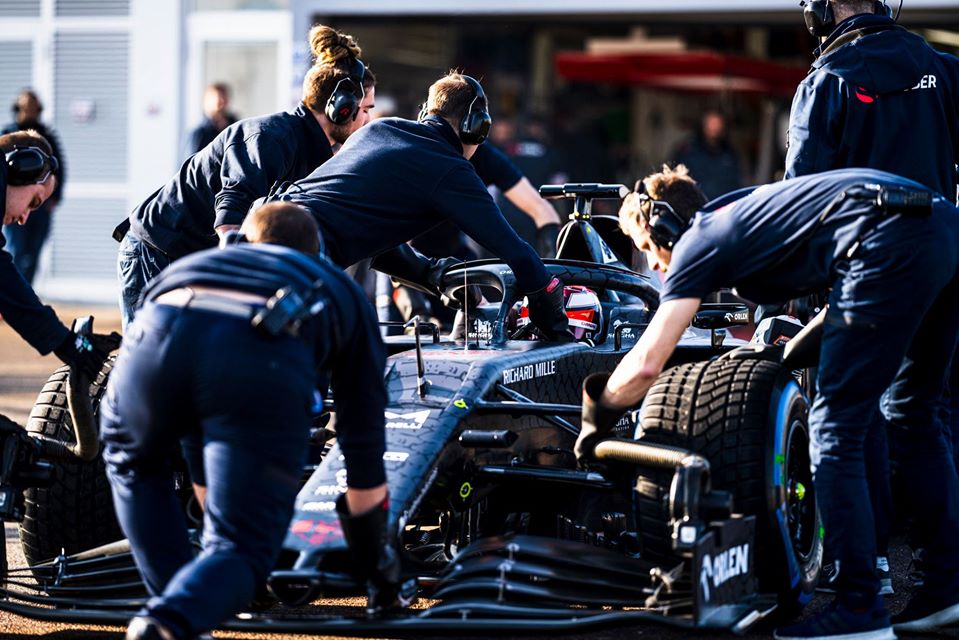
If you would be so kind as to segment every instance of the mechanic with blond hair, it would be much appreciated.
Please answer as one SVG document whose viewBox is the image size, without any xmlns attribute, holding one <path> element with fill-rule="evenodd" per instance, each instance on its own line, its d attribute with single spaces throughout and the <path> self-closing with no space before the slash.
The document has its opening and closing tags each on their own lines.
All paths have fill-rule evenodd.
<svg viewBox="0 0 959 640">
<path fill-rule="evenodd" d="M 217 245 L 217 236 L 238 228 L 253 203 L 285 183 L 303 178 L 333 155 L 333 147 L 342 144 L 352 133 L 370 121 L 369 111 L 374 105 L 374 74 L 361 62 L 361 50 L 352 37 L 325 25 L 312 28 L 309 38 L 315 62 L 304 78 L 301 104 L 291 111 L 241 120 L 222 131 L 211 143 L 185 161 L 174 178 L 138 206 L 113 234 L 121 243 L 118 259 L 118 275 L 121 283 L 120 302 L 125 327 L 131 321 L 145 285 L 175 259 Z"/>
<path fill-rule="evenodd" d="M 315 217 L 324 238 L 330 259 L 344 268 L 372 256 L 372 268 L 439 294 L 444 271 L 457 261 L 452 258 L 428 259 L 403 244 L 447 219 L 511 267 L 520 291 L 529 297 L 530 318 L 547 339 L 568 339 L 562 283 L 549 275 L 541 259 L 530 245 L 520 239 L 504 218 L 469 160 L 488 136 L 492 121 L 481 83 L 464 74 L 450 73 L 430 86 L 428 98 L 418 121 L 395 118 L 380 118 L 351 136 L 334 158 L 317 168 L 311 175 L 293 184 L 280 198 L 307 207 Z"/>
<path fill-rule="evenodd" d="M 129 625 L 128 640 L 186 640 L 213 628 L 248 605 L 273 568 L 291 519 L 307 452 L 316 390 L 325 394 L 329 382 L 336 396 L 337 442 L 345 457 L 348 490 L 336 502 L 344 535 L 352 551 L 357 578 L 369 581 L 368 611 L 377 614 L 396 605 L 400 563 L 385 524 L 388 506 L 384 464 L 385 356 L 372 309 L 357 286 L 341 270 L 317 255 L 321 243 L 313 218 L 299 206 L 273 202 L 254 211 L 243 225 L 251 243 L 200 252 L 176 262 L 159 275 L 145 292 L 145 304 L 131 325 L 109 381 L 101 415 L 101 437 L 117 515 L 152 599 Z M 183 510 L 175 494 L 171 462 L 183 440 L 200 441 L 199 450 L 186 455 L 191 474 L 205 485 L 203 550 L 194 558 Z M 304 301 L 302 319 L 283 315 L 286 305 L 270 306 L 277 315 L 266 314 L 267 301 L 288 286 Z"/>
<path fill-rule="evenodd" d="M 817 395 L 810 414 L 811 454 L 826 540 L 841 563 L 835 605 L 794 626 L 778 629 L 776 638 L 805 639 L 882 640 L 895 638 L 892 624 L 911 630 L 933 630 L 959 622 L 959 481 L 947 449 L 938 409 L 959 331 L 959 209 L 919 183 L 877 170 L 853 169 L 830 171 L 730 194 L 703 207 L 704 197 L 683 166 L 646 177 L 620 210 L 621 225 L 654 268 L 665 272 L 660 306 L 644 334 L 611 375 L 590 376 L 584 384 L 583 429 L 576 448 L 579 459 L 587 463 L 596 440 L 609 432 L 622 412 L 639 403 L 662 370 L 706 295 L 724 286 L 735 286 L 740 295 L 760 303 L 775 303 L 830 288 L 828 308 L 823 312 Z M 864 438 L 886 388 L 899 412 L 886 418 L 905 433 L 901 471 L 912 502 L 919 535 L 930 556 L 928 577 L 904 613 L 889 621 L 875 571 L 876 542 L 864 462 Z"/>
</svg>

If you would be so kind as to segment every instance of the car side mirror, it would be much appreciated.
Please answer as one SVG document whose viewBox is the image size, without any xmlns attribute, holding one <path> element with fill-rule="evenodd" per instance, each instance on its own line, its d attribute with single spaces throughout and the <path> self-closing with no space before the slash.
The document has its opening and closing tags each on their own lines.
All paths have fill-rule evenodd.
<svg viewBox="0 0 959 640">
<path fill-rule="evenodd" d="M 749 308 L 743 303 L 702 303 L 692 321 L 692 325 L 697 328 L 711 330 L 721 329 L 749 324 Z"/>
</svg>

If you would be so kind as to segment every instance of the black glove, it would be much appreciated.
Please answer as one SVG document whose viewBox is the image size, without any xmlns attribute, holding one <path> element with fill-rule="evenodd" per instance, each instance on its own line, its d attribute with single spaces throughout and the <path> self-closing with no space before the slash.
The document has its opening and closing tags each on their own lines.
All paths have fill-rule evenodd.
<svg viewBox="0 0 959 640">
<path fill-rule="evenodd" d="M 550 223 L 536 229 L 535 248 L 538 254 L 543 258 L 555 258 L 557 249 L 557 243 L 560 230 L 560 225 L 556 223 Z"/>
<path fill-rule="evenodd" d="M 340 495 L 336 501 L 336 509 L 352 558 L 356 576 L 367 581 L 367 615 L 376 616 L 401 606 L 399 595 L 401 583 L 401 564 L 396 548 L 387 529 L 388 498 L 371 510 L 359 515 L 351 515 L 347 507 L 345 495 Z"/>
<path fill-rule="evenodd" d="M 437 295 L 445 306 L 460 310 L 465 303 L 471 310 L 482 303 L 483 297 L 481 286 L 471 285 L 457 289 L 452 296 L 447 296 L 443 291 L 442 284 L 443 276 L 447 270 L 463 263 L 458 259 L 450 257 L 439 259 L 430 258 L 431 264 L 428 270 L 427 283 L 437 291 Z"/>
<path fill-rule="evenodd" d="M 66 338 L 54 351 L 57 357 L 91 381 L 95 380 L 109 354 L 120 346 L 121 335 L 115 332 L 108 335 L 104 334 L 92 334 L 88 336 L 81 336 L 71 331 Z"/>
<path fill-rule="evenodd" d="M 547 340 L 566 342 L 574 339 L 568 328 L 568 318 L 565 311 L 564 288 L 562 281 L 554 276 L 544 288 L 527 294 L 529 317 L 540 333 Z"/>
<path fill-rule="evenodd" d="M 574 447 L 577 462 L 581 467 L 592 461 L 593 449 L 599 441 L 607 437 L 624 412 L 624 409 L 616 409 L 602 405 L 601 398 L 610 374 L 606 373 L 597 373 L 587 377 L 583 384 L 583 404 L 581 420 L 581 430 Z"/>
</svg>

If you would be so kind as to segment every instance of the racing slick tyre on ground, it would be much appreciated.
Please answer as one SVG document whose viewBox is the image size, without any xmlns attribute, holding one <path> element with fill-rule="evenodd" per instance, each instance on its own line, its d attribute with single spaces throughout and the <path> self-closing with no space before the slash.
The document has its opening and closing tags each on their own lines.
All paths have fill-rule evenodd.
<svg viewBox="0 0 959 640">
<path fill-rule="evenodd" d="M 69 555 L 125 538 L 114 516 L 111 492 L 101 455 L 91 462 L 51 462 L 54 468 L 52 482 L 48 488 L 30 488 L 25 493 L 25 517 L 19 528 L 22 547 L 27 560 L 31 565 L 56 557 L 62 552 Z M 43 387 L 32 410 L 26 426 L 27 431 L 38 436 L 71 444 L 75 442 L 73 426 L 67 407 L 67 380 L 69 369 L 65 365 L 52 374 Z M 91 388 L 91 396 L 94 409 L 98 409 L 114 359 L 109 358 Z"/>
<path fill-rule="evenodd" d="M 822 534 L 814 494 L 808 448 L 808 403 L 791 373 L 776 363 L 758 360 L 722 359 L 678 365 L 663 373 L 649 391 L 643 405 L 637 437 L 643 441 L 685 447 L 709 459 L 713 488 L 733 493 L 736 511 L 757 517 L 755 558 L 760 591 L 778 594 L 781 611 L 795 613 L 810 600 L 817 584 L 822 555 Z M 639 518 L 645 557 L 654 560 L 670 556 L 667 506 L 670 476 L 644 473 L 637 485 Z"/>
</svg>

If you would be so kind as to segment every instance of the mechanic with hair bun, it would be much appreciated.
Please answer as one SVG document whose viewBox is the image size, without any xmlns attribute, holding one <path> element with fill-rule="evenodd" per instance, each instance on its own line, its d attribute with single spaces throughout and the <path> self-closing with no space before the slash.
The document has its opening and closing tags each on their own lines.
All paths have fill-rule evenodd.
<svg viewBox="0 0 959 640">
<path fill-rule="evenodd" d="M 90 380 L 95 379 L 109 353 L 119 345 L 119 336 L 95 334 L 86 338 L 79 337 L 62 323 L 52 308 L 41 303 L 33 289 L 17 268 L 10 253 L 4 250 L 5 238 L 0 233 L 0 316 L 40 354 L 54 353 L 61 361 L 78 369 Z M 32 213 L 38 209 L 56 192 L 59 164 L 48 141 L 36 131 L 26 130 L 0 135 L 0 152 L 5 156 L 0 166 L 0 218 L 4 225 L 25 224 Z"/>
<path fill-rule="evenodd" d="M 569 340 L 561 281 L 551 278 L 532 246 L 521 240 L 502 215 L 469 160 L 486 139 L 492 122 L 484 90 L 474 78 L 453 72 L 433 83 L 418 122 L 397 118 L 380 118 L 350 137 L 336 156 L 305 178 L 291 185 L 280 198 L 307 207 L 317 220 L 331 260 L 344 267 L 373 256 L 371 267 L 439 295 L 444 271 L 458 261 L 454 258 L 432 259 L 422 256 L 404 243 L 444 221 L 450 221 L 512 268 L 519 290 L 529 298 L 530 317 L 546 339 Z"/>
<path fill-rule="evenodd" d="M 797 625 L 776 630 L 777 639 L 885 640 L 894 638 L 893 625 L 907 631 L 928 631 L 959 623 L 959 480 L 944 439 L 938 408 L 959 334 L 959 209 L 926 187 L 896 175 L 869 169 L 834 170 L 729 194 L 704 206 L 705 198 L 683 166 L 646 177 L 626 199 L 620 212 L 621 225 L 654 268 L 665 272 L 660 305 L 646 331 L 612 374 L 591 375 L 584 383 L 583 427 L 575 449 L 579 460 L 588 464 L 596 441 L 608 434 L 623 411 L 638 404 L 661 372 L 706 295 L 724 286 L 736 286 L 738 294 L 756 302 L 773 304 L 831 288 L 827 309 L 818 319 L 822 328 L 817 389 L 809 419 L 816 494 L 827 542 L 841 563 L 834 605 Z M 864 459 L 864 440 L 885 389 L 896 412 L 885 413 L 892 426 L 903 431 L 901 470 L 914 512 L 918 535 L 927 549 L 929 564 L 926 581 L 902 614 L 889 621 L 875 572 L 876 540 Z"/>
<path fill-rule="evenodd" d="M 173 261 L 191 253 L 216 246 L 217 236 L 238 228 L 253 203 L 285 183 L 301 179 L 332 156 L 334 148 L 369 121 L 369 111 L 373 107 L 375 76 L 360 60 L 361 50 L 352 37 L 327 26 L 315 26 L 308 34 L 315 62 L 304 78 L 301 104 L 291 111 L 244 119 L 226 128 L 211 143 L 185 161 L 173 179 L 150 196 L 113 232 L 119 241 L 118 272 L 121 286 L 120 303 L 125 327 L 131 321 L 145 285 Z"/>
<path fill-rule="evenodd" d="M 335 503 L 358 577 L 369 580 L 368 610 L 377 614 L 398 604 L 399 559 L 386 528 L 387 492 L 384 464 L 385 355 L 372 309 L 358 287 L 340 269 L 317 255 L 320 239 L 315 222 L 305 210 L 289 203 L 270 203 L 251 213 L 242 228 L 251 243 L 204 251 L 177 261 L 152 281 L 145 293 L 145 304 L 130 327 L 109 381 L 101 415 L 101 437 L 117 515 L 152 599 L 129 624 L 127 640 L 189 640 L 213 628 L 248 605 L 273 568 L 291 519 L 307 452 L 316 389 L 324 393 L 330 382 L 336 398 L 337 440 L 345 457 L 348 490 Z M 176 496 L 171 461 L 183 440 L 202 441 L 201 451 L 185 456 L 193 478 L 205 478 L 203 550 L 194 558 L 183 510 Z M 269 299 L 288 286 L 302 299 L 303 319 L 297 322 L 279 305 L 266 306 Z"/>
</svg>

